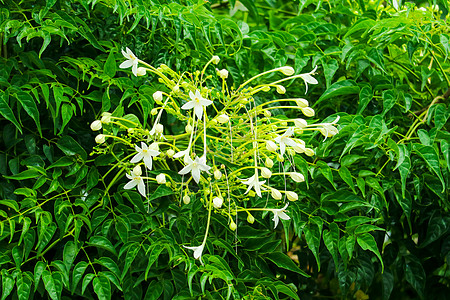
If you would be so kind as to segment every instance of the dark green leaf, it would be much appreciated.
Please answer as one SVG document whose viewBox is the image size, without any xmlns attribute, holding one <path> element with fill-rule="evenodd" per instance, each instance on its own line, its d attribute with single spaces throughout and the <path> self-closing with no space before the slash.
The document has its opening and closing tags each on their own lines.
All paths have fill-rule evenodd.
<svg viewBox="0 0 450 300">
<path fill-rule="evenodd" d="M 63 137 L 59 139 L 57 144 L 58 148 L 62 150 L 65 154 L 71 156 L 76 154 L 80 155 L 84 162 L 87 158 L 87 154 L 85 150 L 71 137 L 67 135 L 64 135 Z"/>
<path fill-rule="evenodd" d="M 15 95 L 18 100 L 21 104 L 24 109 L 30 117 L 34 120 L 40 135 L 42 138 L 42 134 L 41 127 L 39 117 L 39 111 L 34 100 L 30 94 L 24 92 L 20 92 Z"/>
<path fill-rule="evenodd" d="M 274 253 L 269 253 L 266 255 L 267 259 L 268 259 L 274 263 L 279 267 L 302 275 L 306 277 L 310 277 L 307 273 L 302 270 L 285 254 L 281 252 L 272 252 Z"/>
<path fill-rule="evenodd" d="M 21 126 L 17 120 L 11 108 L 9 107 L 7 99 L 8 97 L 6 93 L 2 92 L 1 91 L 0 98 L 0 114 L 6 119 L 14 124 L 19 131 L 22 134 L 22 130 Z"/>
<path fill-rule="evenodd" d="M 111 289 L 110 282 L 107 277 L 102 276 L 98 276 L 93 279 L 93 285 L 94 291 L 97 295 L 99 299 L 100 300 L 110 300 L 111 298 Z"/>
<path fill-rule="evenodd" d="M 384 265 L 381 256 L 374 238 L 371 234 L 367 233 L 365 233 L 357 237 L 357 241 L 363 250 L 367 250 L 371 251 L 377 256 L 380 261 L 382 268 L 382 273 L 384 269 Z"/>
</svg>

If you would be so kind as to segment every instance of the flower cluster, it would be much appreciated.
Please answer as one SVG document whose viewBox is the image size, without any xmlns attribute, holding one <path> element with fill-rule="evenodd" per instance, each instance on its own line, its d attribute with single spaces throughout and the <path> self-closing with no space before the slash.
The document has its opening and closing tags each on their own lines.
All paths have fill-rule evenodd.
<svg viewBox="0 0 450 300">
<path fill-rule="evenodd" d="M 151 112 L 154 118 L 149 130 L 141 126 L 136 117 L 122 116 L 121 112 L 103 113 L 101 119 L 93 122 L 90 128 L 95 131 L 104 130 L 95 139 L 98 144 L 96 151 L 101 154 L 112 149 L 106 141 L 110 140 L 127 145 L 134 153 L 120 165 L 129 170 L 125 175 L 129 180 L 123 189 L 136 189 L 145 199 L 149 198 L 148 185 L 165 184 L 181 197 L 180 202 L 188 206 L 194 193 L 208 211 L 208 222 L 204 240 L 200 246 L 186 248 L 194 251 L 194 257 L 200 259 L 207 239 L 211 212 L 221 214 L 228 218 L 230 230 L 236 230 L 236 215 L 242 212 L 247 213 L 247 221 L 252 224 L 255 219 L 251 212 L 268 211 L 273 214 L 274 228 L 278 225 L 279 219 L 289 220 L 288 210 L 289 201 L 297 201 L 300 196 L 292 188 L 298 183 L 304 181 L 307 174 L 302 174 L 295 169 L 294 156 L 300 154 L 313 157 L 314 152 L 301 137 L 309 131 L 318 131 L 326 138 L 337 135 L 337 117 L 333 122 L 310 124 L 303 118 L 290 119 L 271 115 L 274 109 L 293 109 L 307 117 L 312 117 L 315 113 L 305 98 L 287 98 L 257 102 L 254 94 L 267 92 L 273 88 L 279 94 L 286 94 L 286 89 L 281 83 L 298 78 L 303 79 L 307 90 L 309 84 L 319 83 L 313 76 L 316 69 L 308 73 L 296 74 L 294 68 L 287 66 L 274 69 L 257 75 L 232 90 L 228 86 L 228 70 L 215 69 L 215 76 L 205 74 L 209 64 L 219 64 L 220 58 L 214 55 L 199 72 L 179 74 L 165 65 L 156 68 L 137 58 L 129 48 L 122 52 L 126 59 L 119 68 L 130 68 L 135 76 L 142 76 L 148 73 L 155 74 L 166 89 L 153 92 L 153 98 L 157 106 Z M 169 114 L 185 124 L 184 131 L 178 132 L 161 124 L 162 114 Z M 288 77 L 266 84 L 249 85 L 260 77 L 277 71 Z M 248 207 L 249 198 L 267 198 L 265 207 Z M 146 172 L 143 176 L 141 165 Z"/>
</svg>

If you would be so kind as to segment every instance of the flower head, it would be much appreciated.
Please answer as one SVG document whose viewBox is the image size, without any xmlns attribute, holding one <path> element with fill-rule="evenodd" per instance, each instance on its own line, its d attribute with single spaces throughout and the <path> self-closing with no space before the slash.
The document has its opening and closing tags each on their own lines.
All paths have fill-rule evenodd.
<svg viewBox="0 0 450 300">
<path fill-rule="evenodd" d="M 183 105 L 181 108 L 186 110 L 194 108 L 194 112 L 198 119 L 201 119 L 203 114 L 203 107 L 205 107 L 213 103 L 213 102 L 202 97 L 199 90 L 196 90 L 194 94 L 191 90 L 189 93 L 191 100 Z"/>
<path fill-rule="evenodd" d="M 91 130 L 96 131 L 100 130 L 102 127 L 102 122 L 99 120 L 94 120 L 96 121 L 92 122 L 90 126 Z"/>
<path fill-rule="evenodd" d="M 140 175 L 142 174 L 142 171 L 139 165 L 137 165 L 130 174 L 126 174 L 126 177 L 131 180 L 124 186 L 124 189 L 131 189 L 137 186 L 139 193 L 146 198 L 145 187 L 143 180 Z"/>
<path fill-rule="evenodd" d="M 261 186 L 267 181 L 259 181 L 258 178 L 258 171 L 259 170 L 255 169 L 255 174 L 247 179 L 247 180 L 242 181 L 242 183 L 248 185 L 248 187 L 245 193 L 246 195 L 251 189 L 253 187 L 256 193 L 259 197 L 262 197 L 261 192 Z"/>
<path fill-rule="evenodd" d="M 125 52 L 122 48 L 122 53 L 125 58 L 127 58 L 127 60 L 123 62 L 119 65 L 119 68 L 127 68 L 132 67 L 132 71 L 135 76 L 138 76 L 138 59 L 131 50 L 127 47 Z M 140 71 L 139 75 L 141 75 L 142 71 Z"/>
<path fill-rule="evenodd" d="M 312 76 L 317 69 L 317 65 L 311 72 L 299 75 L 299 77 L 300 77 L 304 80 L 306 88 L 305 94 L 307 93 L 308 87 L 308 83 L 313 84 L 318 84 L 318 81 Z"/>
<path fill-rule="evenodd" d="M 190 172 L 191 172 L 193 178 L 196 183 L 198 184 L 200 180 L 200 172 L 203 171 L 207 172 L 209 175 L 208 171 L 212 168 L 210 166 L 206 165 L 206 158 L 207 157 L 203 156 L 199 158 L 198 155 L 193 161 L 189 156 L 185 156 L 185 161 L 187 165 L 180 171 L 177 174 L 184 175 Z"/>
<path fill-rule="evenodd" d="M 164 173 L 162 173 L 158 175 L 157 174 L 156 179 L 158 184 L 162 184 L 166 183 L 166 177 Z"/>
<path fill-rule="evenodd" d="M 278 224 L 280 218 L 284 220 L 289 220 L 290 218 L 285 212 L 285 211 L 289 204 L 287 203 L 283 208 L 279 209 L 271 209 L 271 210 L 274 214 L 274 216 L 272 220 L 274 221 L 274 228 L 276 228 Z"/>
<path fill-rule="evenodd" d="M 131 163 L 136 163 L 142 160 L 143 160 L 146 167 L 150 170 L 152 169 L 152 157 L 157 156 L 161 153 L 160 152 L 153 148 L 156 146 L 152 145 L 148 146 L 143 142 L 141 142 L 141 147 L 136 146 L 135 144 L 135 149 L 138 153 L 131 159 Z"/>
<path fill-rule="evenodd" d="M 280 152 L 282 156 L 284 155 L 286 147 L 287 146 L 295 147 L 297 144 L 295 141 L 290 138 L 290 137 L 294 132 L 293 128 L 291 126 L 290 128 L 286 130 L 286 132 L 282 134 L 282 135 L 275 138 L 275 140 L 280 146 Z"/>
<path fill-rule="evenodd" d="M 193 255 L 195 259 L 199 259 L 202 264 L 203 264 L 201 258 L 202 254 L 205 244 L 206 243 L 202 243 L 200 246 L 194 247 L 182 246 L 185 248 L 190 250 L 194 250 Z"/>
</svg>

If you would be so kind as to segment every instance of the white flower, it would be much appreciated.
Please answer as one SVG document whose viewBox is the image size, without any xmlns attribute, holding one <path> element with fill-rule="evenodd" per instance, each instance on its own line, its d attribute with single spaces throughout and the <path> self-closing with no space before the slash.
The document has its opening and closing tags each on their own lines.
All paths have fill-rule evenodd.
<svg viewBox="0 0 450 300">
<path fill-rule="evenodd" d="M 229 116 L 227 114 L 224 114 L 220 115 L 217 117 L 217 121 L 222 124 L 224 124 L 228 122 L 229 120 Z"/>
<path fill-rule="evenodd" d="M 295 192 L 291 191 L 287 191 L 285 192 L 288 199 L 288 200 L 292 201 L 296 201 L 298 200 L 298 196 Z"/>
<path fill-rule="evenodd" d="M 245 12 L 249 11 L 248 10 L 240 1 L 235 1 L 235 4 L 233 8 L 231 9 L 230 10 L 230 14 L 231 18 L 238 10 Z"/>
<path fill-rule="evenodd" d="M 95 141 L 97 144 L 101 144 L 105 142 L 106 141 L 106 137 L 102 134 L 100 134 L 95 137 Z"/>
<path fill-rule="evenodd" d="M 338 130 L 334 125 L 339 121 L 340 117 L 339 115 L 333 122 L 327 123 L 317 124 L 322 126 L 322 128 L 319 128 L 319 130 L 327 139 L 327 137 L 331 137 L 337 134 L 338 132 Z"/>
<path fill-rule="evenodd" d="M 220 170 L 216 169 L 213 174 L 214 174 L 214 178 L 217 180 L 220 180 L 222 176 L 222 172 Z"/>
<path fill-rule="evenodd" d="M 274 214 L 274 216 L 272 220 L 274 221 L 274 228 L 276 228 L 278 224 L 280 218 L 284 220 L 289 220 L 290 218 L 285 212 L 285 211 L 289 204 L 287 203 L 283 208 L 279 209 L 271 209 L 271 210 Z"/>
<path fill-rule="evenodd" d="M 272 176 L 272 172 L 267 168 L 266 167 L 262 167 L 261 170 L 262 177 L 267 178 L 267 179 L 271 177 Z"/>
<path fill-rule="evenodd" d="M 221 69 L 223 70 L 218 70 L 217 73 L 218 74 L 220 78 L 225 79 L 229 78 L 228 77 L 229 72 L 225 69 Z"/>
<path fill-rule="evenodd" d="M 203 114 L 203 107 L 205 107 L 213 103 L 213 102 L 202 97 L 199 90 L 195 90 L 195 95 L 191 90 L 189 93 L 191 100 L 183 105 L 181 108 L 186 110 L 194 108 L 195 115 L 196 115 L 198 119 L 201 119 Z"/>
<path fill-rule="evenodd" d="M 304 182 L 305 180 L 304 176 L 301 174 L 297 172 L 292 172 L 288 174 L 290 175 L 289 176 L 296 182 Z"/>
<path fill-rule="evenodd" d="M 157 156 L 161 153 L 153 148 L 156 147 L 152 144 L 149 148 L 144 142 L 141 142 L 141 147 L 136 146 L 135 144 L 135 149 L 138 153 L 131 159 L 131 163 L 136 163 L 142 160 L 143 160 L 146 167 L 150 170 L 152 169 L 152 158 L 153 156 Z"/>
<path fill-rule="evenodd" d="M 305 94 L 307 93 L 308 87 L 308 83 L 313 84 L 317 84 L 318 82 L 315 78 L 311 76 L 317 69 L 317 65 L 311 72 L 299 75 L 299 77 L 300 77 L 304 80 L 306 88 Z"/>
<path fill-rule="evenodd" d="M 162 103 L 163 95 L 164 94 L 160 91 L 155 91 L 157 92 L 153 93 L 153 98 L 155 102 L 159 104 Z"/>
<path fill-rule="evenodd" d="M 266 142 L 266 146 L 267 150 L 272 151 L 270 152 L 274 152 L 276 151 L 278 147 L 273 141 L 269 140 L 267 141 Z"/>
<path fill-rule="evenodd" d="M 147 73 L 146 72 L 147 69 L 143 67 L 138 67 L 137 70 L 136 74 L 134 75 L 139 76 L 143 76 Z"/>
<path fill-rule="evenodd" d="M 280 146 L 280 150 L 281 156 L 283 156 L 285 152 L 286 146 L 296 147 L 297 143 L 293 141 L 290 137 L 293 133 L 293 129 L 291 126 L 290 128 L 286 130 L 286 132 L 282 135 L 275 138 L 275 140 Z"/>
<path fill-rule="evenodd" d="M 280 191 L 276 189 L 272 188 L 271 191 L 271 196 L 276 200 L 280 200 L 282 199 L 282 195 Z"/>
<path fill-rule="evenodd" d="M 206 165 L 206 158 L 207 157 L 203 156 L 199 158 L 198 155 L 193 161 L 189 156 L 185 156 L 185 161 L 187 164 L 182 170 L 178 172 L 178 174 L 183 175 L 187 174 L 187 173 L 191 172 L 193 178 L 196 183 L 198 184 L 200 180 L 200 172 L 203 171 L 207 172 L 209 175 L 208 171 L 212 168 L 210 166 Z"/>
<path fill-rule="evenodd" d="M 91 130 L 93 131 L 97 131 L 101 129 L 102 127 L 102 122 L 100 120 L 96 120 L 92 122 L 90 126 Z"/>
<path fill-rule="evenodd" d="M 213 64 L 217 65 L 220 61 L 220 57 L 218 56 L 213 56 L 211 60 Z"/>
<path fill-rule="evenodd" d="M 213 200 L 213 206 L 218 209 L 221 208 L 223 203 L 223 199 L 219 197 L 215 197 Z"/>
<path fill-rule="evenodd" d="M 158 175 L 157 174 L 156 179 L 158 184 L 162 184 L 166 183 L 166 177 L 164 173 L 162 173 Z"/>
<path fill-rule="evenodd" d="M 202 262 L 201 259 L 202 253 L 205 245 L 203 242 L 200 246 L 194 247 L 182 246 L 187 249 L 192 250 L 194 251 L 193 255 L 195 259 L 199 259 L 201 263 Z"/>
<path fill-rule="evenodd" d="M 295 72 L 294 68 L 293 68 L 289 66 L 285 66 L 280 68 L 279 67 L 279 71 L 281 71 L 284 75 L 289 76 L 293 75 Z"/>
<path fill-rule="evenodd" d="M 123 62 L 119 65 L 119 68 L 127 68 L 132 67 L 132 71 L 135 76 L 138 76 L 138 59 L 131 50 L 127 47 L 126 48 L 126 53 L 122 48 L 122 53 L 125 58 L 127 58 L 127 60 Z"/>
<path fill-rule="evenodd" d="M 190 203 L 190 197 L 187 195 L 186 194 L 183 198 L 183 203 L 186 205 Z"/>
<path fill-rule="evenodd" d="M 139 193 L 146 198 L 145 187 L 143 180 L 140 175 L 142 174 L 141 168 L 138 164 L 133 170 L 131 174 L 126 174 L 126 177 L 131 180 L 124 186 L 124 189 L 131 189 L 137 186 Z"/>
<path fill-rule="evenodd" d="M 179 158 L 183 157 L 184 158 L 184 162 L 187 164 L 188 163 L 189 153 L 190 149 L 188 148 L 182 151 L 180 151 L 173 155 L 173 158 Z"/>
<path fill-rule="evenodd" d="M 253 187 L 256 193 L 259 197 L 262 197 L 261 192 L 261 186 L 266 182 L 265 180 L 260 182 L 258 179 L 258 171 L 259 170 L 255 169 L 255 174 L 247 179 L 246 181 L 242 181 L 242 183 L 248 185 L 248 187 L 245 193 L 246 195 L 250 190 Z"/>
</svg>

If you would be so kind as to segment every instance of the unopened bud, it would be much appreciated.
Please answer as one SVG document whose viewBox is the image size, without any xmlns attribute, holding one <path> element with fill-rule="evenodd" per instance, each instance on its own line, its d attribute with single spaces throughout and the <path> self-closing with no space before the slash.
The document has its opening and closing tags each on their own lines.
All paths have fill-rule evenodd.
<svg viewBox="0 0 450 300">
<path fill-rule="evenodd" d="M 157 115 L 158 111 L 158 109 L 157 108 L 153 108 L 150 113 L 152 114 L 150 115 L 154 115 L 152 116 Z"/>
<path fill-rule="evenodd" d="M 270 91 L 270 86 L 264 86 L 263 88 L 262 86 L 262 91 L 266 92 Z"/>
<path fill-rule="evenodd" d="M 291 191 L 287 191 L 285 192 L 287 197 L 289 201 L 296 201 L 298 200 L 298 196 L 295 192 Z"/>
<path fill-rule="evenodd" d="M 164 173 L 162 173 L 158 175 L 157 174 L 156 179 L 158 184 L 162 184 L 166 183 L 166 177 Z"/>
<path fill-rule="evenodd" d="M 222 176 L 222 175 L 221 171 L 217 169 L 217 170 L 214 171 L 214 177 L 216 180 L 220 180 Z"/>
<path fill-rule="evenodd" d="M 190 197 L 187 195 L 186 194 L 183 198 L 183 203 L 186 204 L 186 205 L 190 203 Z"/>
<path fill-rule="evenodd" d="M 281 94 L 285 94 L 286 92 L 286 90 L 284 86 L 280 85 L 276 85 L 276 89 L 277 93 Z"/>
<path fill-rule="evenodd" d="M 305 181 L 305 179 L 303 175 L 299 173 L 295 172 L 292 172 L 288 175 L 296 182 L 301 182 Z"/>
<path fill-rule="evenodd" d="M 162 124 L 159 123 L 155 125 L 155 132 L 159 134 L 163 133 L 164 127 Z"/>
<path fill-rule="evenodd" d="M 166 153 L 169 158 L 172 158 L 174 156 L 175 152 L 173 149 L 168 149 Z"/>
<path fill-rule="evenodd" d="M 276 189 L 272 188 L 271 190 L 271 194 L 272 198 L 274 198 L 276 200 L 280 200 L 282 199 L 282 195 L 280 191 Z"/>
<path fill-rule="evenodd" d="M 233 221 L 231 221 L 230 225 L 229 223 L 229 228 L 233 231 L 235 231 L 237 227 L 236 223 Z"/>
<path fill-rule="evenodd" d="M 188 134 L 192 132 L 193 128 L 190 124 L 187 124 L 185 127 L 186 133 L 188 133 Z"/>
<path fill-rule="evenodd" d="M 178 84 L 176 85 L 172 88 L 172 90 L 174 93 L 178 93 L 180 89 L 179 85 Z"/>
<path fill-rule="evenodd" d="M 304 107 L 306 108 L 301 108 L 303 114 L 308 117 L 313 117 L 315 114 L 314 110 L 310 107 Z"/>
<path fill-rule="evenodd" d="M 286 152 L 289 154 L 287 155 L 294 156 L 295 154 L 295 150 L 291 148 L 287 148 L 289 149 L 286 149 Z"/>
<path fill-rule="evenodd" d="M 132 172 L 134 176 L 141 176 L 142 174 L 142 170 L 140 166 L 141 165 L 137 165 L 133 168 Z"/>
<path fill-rule="evenodd" d="M 273 160 L 268 157 L 267 157 L 265 161 L 265 166 L 269 168 L 272 168 L 274 164 Z"/>
<path fill-rule="evenodd" d="M 97 131 L 101 129 L 102 127 L 102 122 L 100 120 L 96 120 L 92 122 L 90 126 L 91 130 L 93 131 Z"/>
<path fill-rule="evenodd" d="M 264 110 L 264 116 L 268 118 L 271 117 L 272 114 L 271 113 L 269 110 Z"/>
<path fill-rule="evenodd" d="M 146 73 L 146 68 L 142 67 L 138 67 L 137 72 L 137 74 L 135 75 L 140 76 L 144 76 Z"/>
<path fill-rule="evenodd" d="M 149 151 L 150 150 L 159 151 L 159 144 L 156 142 L 154 142 L 148 146 Z"/>
<path fill-rule="evenodd" d="M 248 223 L 253 224 L 255 220 L 255 219 L 248 211 L 247 214 L 248 212 L 247 221 Z"/>
<path fill-rule="evenodd" d="M 212 59 L 212 63 L 217 65 L 220 61 L 220 60 L 219 56 L 213 56 Z"/>
<path fill-rule="evenodd" d="M 95 137 L 95 141 L 97 144 L 101 144 L 105 142 L 106 138 L 103 134 L 100 134 Z"/>
<path fill-rule="evenodd" d="M 305 154 L 308 156 L 314 156 L 315 154 L 313 149 L 309 148 L 305 148 Z"/>
<path fill-rule="evenodd" d="M 261 169 L 261 173 L 262 177 L 267 178 L 267 179 L 271 177 L 272 176 L 272 172 L 267 168 L 266 167 L 262 167 Z"/>
<path fill-rule="evenodd" d="M 276 151 L 278 147 L 276 143 L 270 140 L 269 140 L 267 141 L 266 142 L 266 147 L 268 151 L 274 152 Z"/>
<path fill-rule="evenodd" d="M 308 124 L 307 124 L 306 120 L 305 120 L 301 118 L 298 118 L 293 120 L 296 127 L 300 129 L 302 129 L 306 127 L 307 127 Z"/>
<path fill-rule="evenodd" d="M 223 203 L 223 199 L 219 197 L 215 197 L 213 200 L 213 206 L 218 209 L 221 208 Z"/>
<path fill-rule="evenodd" d="M 217 72 L 220 78 L 225 79 L 229 78 L 228 77 L 229 72 L 225 69 L 224 69 L 217 71 Z"/>
<path fill-rule="evenodd" d="M 305 99 L 301 98 L 297 98 L 296 100 L 295 98 L 295 101 L 298 107 L 303 108 L 308 107 L 309 105 L 308 101 Z"/>
<path fill-rule="evenodd" d="M 161 91 L 155 91 L 157 92 L 153 93 L 153 98 L 157 104 L 162 104 L 163 94 Z"/>
<path fill-rule="evenodd" d="M 289 66 L 285 66 L 280 68 L 280 73 L 281 71 L 284 75 L 289 76 L 293 75 L 295 72 L 294 68 L 293 68 Z"/>
<path fill-rule="evenodd" d="M 224 124 L 228 122 L 229 120 L 229 116 L 226 114 L 222 114 L 217 117 L 217 121 L 222 124 Z"/>
</svg>

